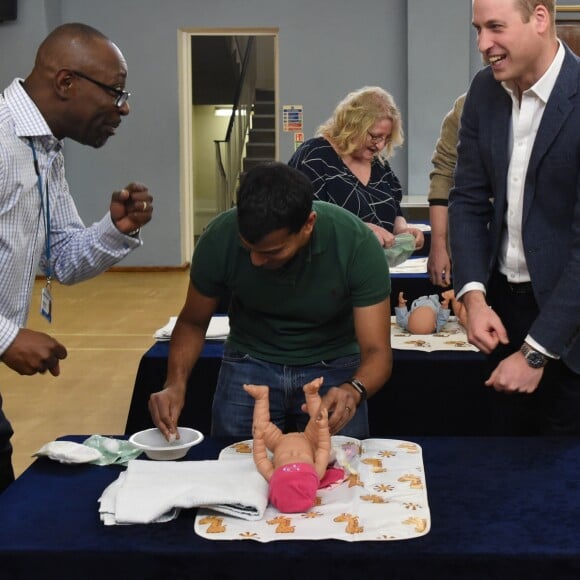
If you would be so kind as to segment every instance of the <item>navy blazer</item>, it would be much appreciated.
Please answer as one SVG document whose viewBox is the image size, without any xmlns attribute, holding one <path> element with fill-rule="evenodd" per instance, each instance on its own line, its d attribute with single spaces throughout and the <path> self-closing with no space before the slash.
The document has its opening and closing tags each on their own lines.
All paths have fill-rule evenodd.
<svg viewBox="0 0 580 580">
<path fill-rule="evenodd" d="M 528 333 L 543 347 L 559 355 L 574 372 L 580 372 L 580 60 L 565 46 L 565 60 L 544 112 L 534 143 L 525 180 L 522 231 L 524 251 L 534 293 L 540 312 Z M 476 281 L 486 285 L 497 261 L 503 222 L 507 206 L 507 177 L 510 153 L 509 148 L 512 101 L 500 83 L 495 80 L 489 66 L 478 73 L 472 82 L 465 103 L 460 128 L 455 185 L 450 194 L 449 223 L 455 291 L 459 291 L 468 282 Z"/>
</svg>

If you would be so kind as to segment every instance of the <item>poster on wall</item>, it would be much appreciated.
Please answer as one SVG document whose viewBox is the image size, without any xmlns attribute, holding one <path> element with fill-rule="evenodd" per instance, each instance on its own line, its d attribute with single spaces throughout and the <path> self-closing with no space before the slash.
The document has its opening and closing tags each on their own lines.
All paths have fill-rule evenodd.
<svg viewBox="0 0 580 580">
<path fill-rule="evenodd" d="M 299 132 L 303 130 L 303 105 L 283 105 L 283 130 L 286 132 Z"/>
<path fill-rule="evenodd" d="M 295 132 L 294 135 L 294 150 L 296 151 L 304 141 L 304 133 L 302 132 Z"/>
</svg>

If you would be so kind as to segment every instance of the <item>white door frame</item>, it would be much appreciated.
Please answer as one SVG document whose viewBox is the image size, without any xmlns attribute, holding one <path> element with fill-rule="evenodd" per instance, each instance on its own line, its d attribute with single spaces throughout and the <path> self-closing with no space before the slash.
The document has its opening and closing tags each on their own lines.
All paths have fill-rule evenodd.
<svg viewBox="0 0 580 580">
<path fill-rule="evenodd" d="M 191 37 L 196 35 L 201 36 L 274 36 L 275 111 L 278 111 L 279 78 L 278 71 L 278 28 L 185 28 L 177 30 L 178 52 L 179 127 L 180 157 L 180 196 L 181 262 L 185 264 L 190 262 L 193 252 L 195 236 L 199 233 L 195 231 L 195 188 L 191 161 L 195 153 L 193 141 L 192 76 Z M 278 115 L 276 115 L 276 158 L 278 158 Z"/>
</svg>

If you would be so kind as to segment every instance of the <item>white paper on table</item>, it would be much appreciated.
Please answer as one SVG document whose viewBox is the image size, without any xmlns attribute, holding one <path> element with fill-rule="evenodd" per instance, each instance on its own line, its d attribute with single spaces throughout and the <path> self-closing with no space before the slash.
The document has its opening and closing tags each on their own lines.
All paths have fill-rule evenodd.
<svg viewBox="0 0 580 580">
<path fill-rule="evenodd" d="M 430 232 L 431 230 L 431 226 L 430 224 L 420 223 L 407 223 L 407 227 L 418 229 L 424 232 Z"/>
<path fill-rule="evenodd" d="M 206 332 L 206 338 L 210 340 L 225 340 L 229 333 L 229 316 L 213 316 Z M 175 324 L 177 320 L 177 316 L 172 316 L 166 325 L 156 331 L 153 336 L 157 341 L 166 341 L 170 340 Z"/>
<path fill-rule="evenodd" d="M 427 263 L 428 257 L 421 257 L 419 258 L 410 258 L 401 264 L 395 267 L 390 268 L 389 270 L 391 274 L 418 273 L 427 273 Z"/>
</svg>

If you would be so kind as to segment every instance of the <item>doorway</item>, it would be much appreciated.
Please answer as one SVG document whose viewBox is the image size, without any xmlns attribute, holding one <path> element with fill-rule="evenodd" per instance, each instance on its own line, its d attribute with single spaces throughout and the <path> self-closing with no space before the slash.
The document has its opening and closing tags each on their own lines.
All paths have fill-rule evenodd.
<svg viewBox="0 0 580 580">
<path fill-rule="evenodd" d="M 278 29 L 183 29 L 178 31 L 179 94 L 180 130 L 180 181 L 181 251 L 183 264 L 190 261 L 195 242 L 209 221 L 227 207 L 218 175 L 220 170 L 216 152 L 216 142 L 224 141 L 231 117 L 246 45 L 252 37 L 255 49 L 256 69 L 255 90 L 265 90 L 272 96 L 273 146 L 268 152 L 271 157 L 278 159 L 278 40 Z M 250 112 L 249 126 L 256 125 L 264 119 L 256 105 Z"/>
</svg>

